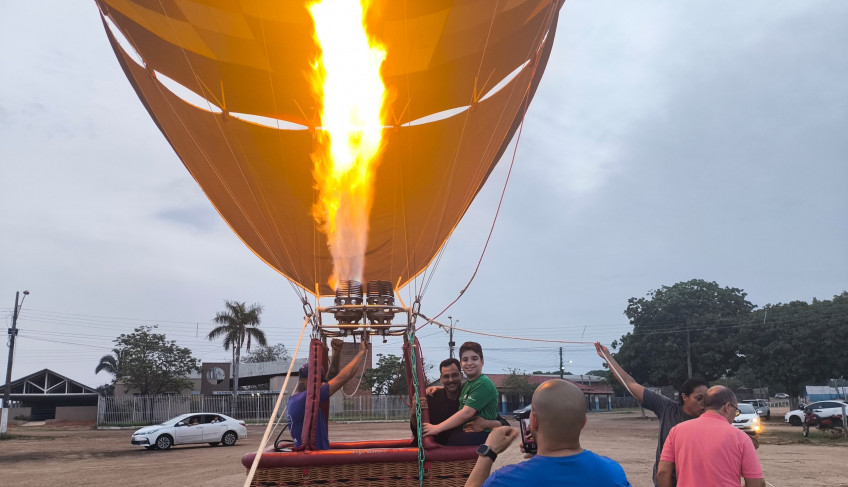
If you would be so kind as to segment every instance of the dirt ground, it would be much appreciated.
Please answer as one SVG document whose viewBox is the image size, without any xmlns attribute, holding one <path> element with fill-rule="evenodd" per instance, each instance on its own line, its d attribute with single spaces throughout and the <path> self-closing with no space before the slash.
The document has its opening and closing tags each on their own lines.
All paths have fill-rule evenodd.
<svg viewBox="0 0 848 487">
<path fill-rule="evenodd" d="M 243 485 L 246 473 L 240 462 L 242 455 L 256 449 L 264 432 L 264 426 L 249 426 L 248 437 L 233 447 L 210 447 L 206 445 L 177 446 L 167 451 L 150 451 L 130 445 L 131 430 L 96 430 L 88 425 L 47 425 L 35 426 L 10 425 L 10 439 L 0 441 L 0 486 L 37 487 L 53 485 L 108 486 L 165 485 L 227 487 Z M 772 421 L 766 422 L 758 452 L 768 486 L 777 487 L 826 486 L 848 486 L 848 477 L 844 474 L 842 462 L 848 457 L 848 440 L 831 440 L 815 430 L 807 440 L 801 437 L 801 428 L 784 425 L 782 411 L 774 410 Z M 656 445 L 657 423 L 654 419 L 645 419 L 636 411 L 592 414 L 581 438 L 583 447 L 614 459 L 622 465 L 632 485 L 636 487 L 649 486 Z M 408 426 L 403 423 L 362 423 L 350 424 L 330 423 L 330 433 L 333 440 L 364 440 L 408 438 Z M 498 458 L 495 468 L 522 460 L 516 445 Z"/>
</svg>

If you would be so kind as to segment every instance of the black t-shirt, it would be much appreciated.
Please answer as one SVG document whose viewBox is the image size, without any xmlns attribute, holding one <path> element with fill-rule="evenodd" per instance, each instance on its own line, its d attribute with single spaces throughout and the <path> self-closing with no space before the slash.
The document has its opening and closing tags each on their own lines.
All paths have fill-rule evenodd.
<svg viewBox="0 0 848 487">
<path fill-rule="evenodd" d="M 655 393 L 649 389 L 644 388 L 642 406 L 654 412 L 658 419 L 659 423 L 659 427 L 658 444 L 656 452 L 656 460 L 653 469 L 653 479 L 655 486 L 659 460 L 661 455 L 664 444 L 671 429 L 676 425 L 694 418 L 687 415 L 679 403 L 669 398 Z M 676 476 L 674 476 L 672 484 L 676 486 Z"/>
<path fill-rule="evenodd" d="M 447 397 L 444 388 L 439 388 L 433 394 L 427 396 L 427 404 L 428 402 L 430 424 L 440 424 L 449 418 L 459 410 L 459 398 L 453 400 Z M 448 439 L 454 430 L 449 430 L 436 435 L 433 439 L 440 444 L 447 444 Z M 411 428 L 413 432 L 413 438 L 417 434 L 416 429 L 412 423 Z"/>
</svg>

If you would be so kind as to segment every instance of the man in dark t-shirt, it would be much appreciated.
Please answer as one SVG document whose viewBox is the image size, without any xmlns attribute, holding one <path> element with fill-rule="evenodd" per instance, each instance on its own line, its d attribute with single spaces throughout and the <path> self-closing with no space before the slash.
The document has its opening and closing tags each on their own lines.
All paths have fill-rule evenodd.
<svg viewBox="0 0 848 487">
<path fill-rule="evenodd" d="M 440 363 L 440 379 L 442 387 L 429 388 L 425 399 L 422 403 L 422 407 L 426 406 L 429 412 L 430 423 L 435 424 L 441 423 L 456 413 L 460 408 L 459 398 L 462 387 L 462 379 L 459 360 L 450 357 Z M 509 425 L 505 420 L 485 420 L 478 416 L 472 421 L 461 427 L 453 429 L 437 434 L 434 438 L 436 442 L 443 445 L 447 444 L 451 434 L 458 430 L 475 431 L 483 431 L 503 425 Z M 417 436 L 415 412 L 413 408 L 410 426 L 413 433 L 413 438 Z"/>
<path fill-rule="evenodd" d="M 699 417 L 704 412 L 704 401 L 707 391 L 707 386 L 704 381 L 697 379 L 689 379 L 682 384 L 679 390 L 679 402 L 655 393 L 636 382 L 612 357 L 608 349 L 599 343 L 595 343 L 596 349 L 599 356 L 606 361 L 618 382 L 628 390 L 637 400 L 641 402 L 643 407 L 655 413 L 659 422 L 658 446 L 656 452 L 656 459 L 653 468 L 653 483 L 657 485 L 657 471 L 661 453 L 668 434 L 673 427 L 685 421 Z M 676 486 L 676 477 L 672 481 Z"/>
</svg>

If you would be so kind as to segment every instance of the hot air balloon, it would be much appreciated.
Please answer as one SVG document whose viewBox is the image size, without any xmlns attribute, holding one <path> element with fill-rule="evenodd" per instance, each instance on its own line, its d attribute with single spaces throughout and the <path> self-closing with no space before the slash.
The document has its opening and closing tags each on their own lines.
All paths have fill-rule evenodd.
<svg viewBox="0 0 848 487">
<path fill-rule="evenodd" d="M 415 321 L 408 309 L 395 309 L 390 295 L 424 271 L 439 252 L 498 162 L 520 125 L 543 74 L 553 43 L 558 14 L 565 0 L 368 0 L 285 0 L 96 0 L 113 50 L 144 106 L 194 179 L 229 226 L 258 257 L 315 298 L 336 294 L 334 313 L 340 324 L 337 333 L 381 333 L 397 310 L 408 312 L 404 327 Z M 377 140 L 362 171 L 355 183 L 333 177 L 340 159 L 331 153 L 345 141 L 366 142 L 365 127 L 375 129 Z M 366 76 L 339 74 L 339 69 L 362 69 L 372 59 L 382 87 L 378 100 L 344 113 L 340 125 L 330 114 L 333 103 L 349 101 L 348 87 L 361 94 L 372 88 L 358 86 Z M 361 19 L 353 18 L 367 36 L 370 48 L 361 62 L 352 56 L 358 37 L 320 19 L 320 15 L 332 16 L 353 2 L 361 8 Z M 372 297 L 369 326 L 355 309 L 358 282 L 378 283 L 359 293 Z M 359 210 L 344 213 L 352 197 L 345 193 L 333 200 L 334 191 L 347 191 L 364 181 L 366 188 Z M 332 127 L 348 124 L 357 127 L 346 136 L 336 135 Z M 357 121 L 366 111 L 378 113 L 378 121 Z M 363 149 L 354 149 L 352 160 L 366 159 Z M 320 3 L 327 13 L 321 15 L 313 6 Z"/>
</svg>

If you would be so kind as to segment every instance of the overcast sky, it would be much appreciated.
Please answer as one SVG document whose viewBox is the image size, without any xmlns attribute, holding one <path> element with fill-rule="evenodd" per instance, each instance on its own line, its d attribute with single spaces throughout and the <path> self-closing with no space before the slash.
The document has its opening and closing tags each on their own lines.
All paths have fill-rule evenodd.
<svg viewBox="0 0 848 487">
<path fill-rule="evenodd" d="M 534 103 L 529 110 L 500 216 L 480 270 L 471 287 L 448 313 L 461 328 L 532 338 L 609 343 L 631 329 L 623 313 L 628 298 L 645 296 L 652 289 L 696 278 L 744 289 L 755 306 L 795 300 L 827 299 L 848 289 L 848 30 L 848 2 L 837 0 L 676 2 L 569 0 L 562 9 L 554 50 Z M 101 356 L 111 351 L 113 338 L 140 325 L 154 325 L 206 362 L 229 360 L 220 343 L 203 339 L 226 298 L 264 305 L 262 326 L 270 340 L 294 350 L 303 318 L 300 303 L 286 280 L 255 257 L 220 218 L 144 110 L 113 55 L 93 1 L 3 2 L 0 30 L 0 314 L 9 327 L 16 291 L 30 290 L 19 319 L 13 380 L 47 367 L 93 388 L 111 379 L 93 372 Z M 449 243 L 421 309 L 432 316 L 454 299 L 472 274 L 483 247 L 512 154 L 509 150 Z M 557 370 L 560 345 L 490 338 L 457 331 L 455 341 L 477 340 L 484 345 L 486 372 Z M 602 367 L 590 344 L 566 344 L 563 351 L 568 370 L 581 373 Z M 435 364 L 447 356 L 447 333 L 431 326 L 421 330 L 426 361 Z M 400 339 L 375 346 L 376 353 L 400 353 Z M 1 348 L 0 370 L 5 378 L 7 348 Z"/>
</svg>

